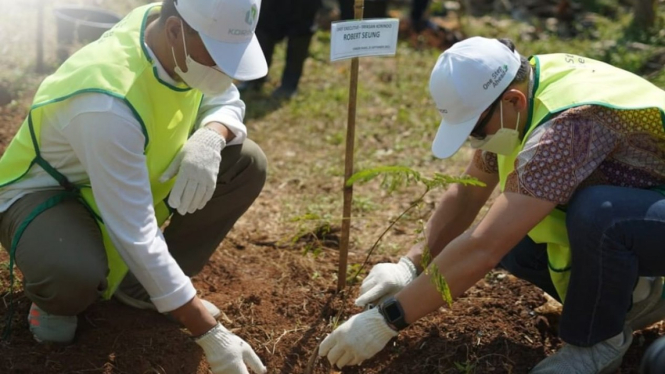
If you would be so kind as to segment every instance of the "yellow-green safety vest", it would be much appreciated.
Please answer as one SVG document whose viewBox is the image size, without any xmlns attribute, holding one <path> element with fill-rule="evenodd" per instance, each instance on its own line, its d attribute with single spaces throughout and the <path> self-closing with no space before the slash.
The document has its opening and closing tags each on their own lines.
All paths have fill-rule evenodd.
<svg viewBox="0 0 665 374">
<path fill-rule="evenodd" d="M 514 171 L 515 160 L 533 130 L 559 113 L 568 109 L 583 105 L 598 105 L 615 109 L 628 110 L 655 108 L 660 110 L 665 132 L 665 92 L 639 76 L 605 63 L 584 57 L 570 54 L 548 54 L 531 56 L 530 62 L 534 70 L 534 81 L 532 98 L 529 103 L 529 111 L 526 131 L 520 147 L 508 156 L 498 155 L 498 165 L 501 191 L 504 190 L 508 175 Z M 549 269 L 552 280 L 561 300 L 565 300 L 571 266 L 571 256 L 564 211 L 556 208 L 527 234 L 536 243 L 547 243 L 547 248 Z"/>
<path fill-rule="evenodd" d="M 94 42 L 82 48 L 65 61 L 56 72 L 45 79 L 39 87 L 28 115 L 0 160 L 0 189 L 23 178 L 35 164 L 43 168 L 61 184 L 67 192 L 41 205 L 19 226 L 10 249 L 10 263 L 13 258 L 15 247 L 24 229 L 35 216 L 67 197 L 76 197 L 87 205 L 97 219 L 102 233 L 109 266 L 108 287 L 102 297 L 109 299 L 127 272 L 127 267 L 112 243 L 95 202 L 89 183 L 74 185 L 40 156 L 43 110 L 47 105 L 66 100 L 78 94 L 94 92 L 108 95 L 123 100 L 129 107 L 142 127 L 145 138 L 144 150 L 153 198 L 153 206 L 158 224 L 163 224 L 171 213 L 164 201 L 173 185 L 173 179 L 164 183 L 159 182 L 159 178 L 192 133 L 202 97 L 201 92 L 184 86 L 173 86 L 159 78 L 156 69 L 144 43 L 144 35 L 149 16 L 158 12 L 161 6 L 155 3 L 137 8 Z"/>
</svg>

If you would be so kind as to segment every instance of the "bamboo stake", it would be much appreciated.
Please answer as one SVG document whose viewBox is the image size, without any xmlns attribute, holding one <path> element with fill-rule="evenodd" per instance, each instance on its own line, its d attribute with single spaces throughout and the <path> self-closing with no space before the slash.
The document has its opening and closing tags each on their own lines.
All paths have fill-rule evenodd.
<svg viewBox="0 0 665 374">
<path fill-rule="evenodd" d="M 339 263 L 337 292 L 341 292 L 346 287 L 346 278 L 349 240 L 351 223 L 351 213 L 353 189 L 352 186 L 347 186 L 346 181 L 353 175 L 354 157 L 355 131 L 356 108 L 359 58 L 356 57 L 351 59 L 351 70 L 348 109 L 345 161 L 343 213 L 341 233 Z M 363 19 L 364 0 L 355 0 L 354 5 L 354 17 L 359 20 Z"/>
</svg>

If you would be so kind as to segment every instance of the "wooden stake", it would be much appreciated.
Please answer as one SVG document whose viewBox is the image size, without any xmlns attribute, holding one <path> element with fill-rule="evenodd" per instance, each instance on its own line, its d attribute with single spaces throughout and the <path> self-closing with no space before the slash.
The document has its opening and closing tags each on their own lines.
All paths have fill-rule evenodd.
<svg viewBox="0 0 665 374">
<path fill-rule="evenodd" d="M 346 185 L 346 181 L 353 175 L 354 157 L 355 131 L 356 108 L 359 59 L 356 57 L 351 59 L 351 70 L 348 109 L 345 161 L 343 213 L 341 233 L 339 263 L 337 292 L 341 292 L 346 287 L 346 278 L 348 255 L 349 240 L 351 223 L 351 215 L 353 188 Z M 355 0 L 354 5 L 354 17 L 359 20 L 363 19 L 364 0 Z"/>
</svg>

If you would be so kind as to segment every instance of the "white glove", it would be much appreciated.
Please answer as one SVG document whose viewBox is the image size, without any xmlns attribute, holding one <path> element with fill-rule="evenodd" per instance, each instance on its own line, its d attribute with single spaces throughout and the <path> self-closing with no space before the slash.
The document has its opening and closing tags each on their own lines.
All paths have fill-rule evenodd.
<svg viewBox="0 0 665 374">
<path fill-rule="evenodd" d="M 388 342 L 392 338 L 397 336 L 397 332 L 388 326 L 383 316 L 379 313 L 378 308 L 374 308 L 355 315 L 336 329 L 324 339 L 319 348 L 319 356 L 326 356 L 331 364 L 341 368 L 347 365 L 356 365 L 378 353 Z"/>
<path fill-rule="evenodd" d="M 217 325 L 200 337 L 195 340 L 198 345 L 202 347 L 213 374 L 249 374 L 247 367 L 251 368 L 254 372 L 263 374 L 268 371 L 250 345 L 218 323 Z"/>
<path fill-rule="evenodd" d="M 363 281 L 360 288 L 360 296 L 354 301 L 357 306 L 364 307 L 370 304 L 376 305 L 384 299 L 397 293 L 409 283 L 417 277 L 417 271 L 415 266 L 411 260 L 406 257 L 401 257 L 397 264 L 389 263 L 382 263 L 374 266 L 367 277 Z"/>
<path fill-rule="evenodd" d="M 221 152 L 226 145 L 226 140 L 214 130 L 203 126 L 193 134 L 160 178 L 160 182 L 164 183 L 178 174 L 177 178 L 168 200 L 168 204 L 182 215 L 194 212 L 198 209 L 202 209 L 212 196 L 215 190 L 221 157 Z"/>
</svg>

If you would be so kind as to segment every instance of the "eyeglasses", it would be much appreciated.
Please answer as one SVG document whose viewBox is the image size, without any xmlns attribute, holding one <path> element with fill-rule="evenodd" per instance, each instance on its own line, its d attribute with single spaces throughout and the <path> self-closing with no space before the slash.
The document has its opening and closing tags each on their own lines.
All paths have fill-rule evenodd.
<svg viewBox="0 0 665 374">
<path fill-rule="evenodd" d="M 489 107 L 489 111 L 487 113 L 477 124 L 473 129 L 470 135 L 472 137 L 479 140 L 483 140 L 487 135 L 483 130 L 488 124 L 493 115 L 494 112 L 505 92 L 504 90 L 499 96 Z"/>
</svg>

